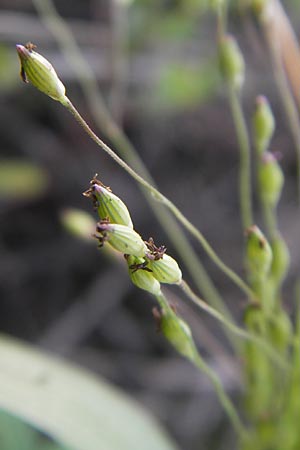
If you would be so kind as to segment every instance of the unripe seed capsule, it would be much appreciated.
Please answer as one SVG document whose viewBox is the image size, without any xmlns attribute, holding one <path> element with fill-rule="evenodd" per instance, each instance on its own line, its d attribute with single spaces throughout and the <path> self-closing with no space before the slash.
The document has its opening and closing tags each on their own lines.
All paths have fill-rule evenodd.
<svg viewBox="0 0 300 450">
<path fill-rule="evenodd" d="M 268 148 L 269 144 L 274 132 L 275 126 L 275 122 L 274 117 L 267 98 L 263 96 L 259 96 L 256 100 L 256 106 L 253 118 L 253 128 L 255 144 L 257 150 L 260 155 Z"/>
<path fill-rule="evenodd" d="M 180 284 L 182 277 L 182 273 L 175 259 L 165 253 L 160 259 L 156 260 L 152 260 L 150 259 L 148 263 L 148 267 L 152 270 L 154 275 L 156 279 L 162 283 L 173 284 Z"/>
<path fill-rule="evenodd" d="M 257 279 L 263 279 L 268 273 L 270 269 L 272 261 L 272 251 L 270 246 L 267 240 L 263 234 L 257 226 L 253 225 L 246 230 L 246 247 L 245 258 L 246 268 L 250 277 L 253 277 Z"/>
<path fill-rule="evenodd" d="M 92 197 L 96 209 L 101 220 L 109 218 L 110 222 L 112 223 L 124 225 L 128 227 L 133 229 L 133 224 L 131 219 L 130 214 L 125 204 L 119 197 L 114 194 L 100 182 L 96 179 L 91 181 L 92 185 L 90 189 L 84 193 L 85 196 Z"/>
<path fill-rule="evenodd" d="M 284 176 L 281 168 L 277 161 L 276 157 L 270 152 L 266 152 L 263 156 L 258 168 L 258 177 L 259 189 L 262 200 L 264 203 L 272 208 L 276 207 L 279 200 L 284 182 Z"/>
<path fill-rule="evenodd" d="M 245 76 L 245 65 L 243 56 L 239 47 L 235 39 L 229 35 L 225 35 L 221 40 L 219 46 L 219 57 L 221 73 L 228 84 L 233 88 L 237 90 L 240 90 L 243 84 Z"/>
<path fill-rule="evenodd" d="M 129 270 L 129 274 L 132 281 L 135 285 L 141 289 L 145 290 L 154 295 L 159 295 L 161 292 L 160 284 L 158 280 L 153 276 L 152 272 L 146 271 L 145 260 L 142 258 L 137 258 L 131 255 L 126 255 Z"/>
<path fill-rule="evenodd" d="M 195 345 L 192 336 L 191 331 L 187 323 L 177 316 L 171 309 L 167 311 L 163 311 L 161 315 L 160 328 L 165 337 L 178 352 L 185 357 L 193 361 L 195 354 Z"/>
<path fill-rule="evenodd" d="M 32 49 L 36 47 L 32 44 L 29 43 L 24 46 L 20 44 L 16 45 L 21 64 L 21 76 L 24 82 L 29 82 L 42 92 L 54 99 L 63 103 L 66 98 L 65 95 L 65 87 L 57 75 L 55 70 L 49 61 L 47 60 L 41 55 Z"/>
<path fill-rule="evenodd" d="M 112 224 L 105 220 L 103 221 L 99 221 L 97 225 L 95 237 L 100 240 L 99 241 L 101 247 L 106 241 L 116 250 L 124 254 L 128 254 L 133 255 L 139 257 L 143 257 L 147 251 L 147 247 L 139 234 L 132 229 L 124 225 L 116 224 Z"/>
</svg>

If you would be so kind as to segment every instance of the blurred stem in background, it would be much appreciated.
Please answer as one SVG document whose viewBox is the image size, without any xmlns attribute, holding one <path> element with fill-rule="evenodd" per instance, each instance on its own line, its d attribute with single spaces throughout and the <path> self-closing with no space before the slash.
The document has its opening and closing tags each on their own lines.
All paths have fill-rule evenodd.
<svg viewBox="0 0 300 450">
<path fill-rule="evenodd" d="M 265 37 L 269 52 L 274 75 L 280 97 L 286 116 L 296 151 L 297 173 L 298 204 L 300 202 L 300 124 L 299 115 L 296 104 L 290 89 L 290 84 L 293 88 L 295 97 L 300 108 L 300 85 L 299 81 L 300 59 L 299 47 L 293 30 L 289 20 L 281 4 L 278 0 L 270 0 L 263 5 L 262 9 L 256 12 Z"/>
<path fill-rule="evenodd" d="M 227 23 L 226 16 L 226 8 L 220 2 L 219 10 L 217 17 L 217 25 L 219 52 L 220 69 L 227 86 L 227 94 L 238 142 L 240 156 L 239 167 L 239 188 L 240 210 L 243 231 L 253 224 L 252 203 L 250 145 L 246 123 L 241 102 L 240 95 L 245 79 L 245 64 L 243 55 L 236 41 L 232 36 L 228 34 L 225 28 Z"/>
<path fill-rule="evenodd" d="M 222 384 L 215 372 L 204 360 L 199 353 L 195 345 L 190 328 L 182 319 L 177 316 L 170 306 L 165 296 L 162 294 L 155 296 L 161 308 L 159 320 L 160 320 L 159 327 L 167 339 L 181 355 L 189 360 L 202 372 L 208 377 L 212 384 L 221 404 L 223 407 L 232 425 L 241 441 L 246 441 L 248 437 L 248 433 L 239 416 L 234 405 L 226 393 Z"/>
</svg>

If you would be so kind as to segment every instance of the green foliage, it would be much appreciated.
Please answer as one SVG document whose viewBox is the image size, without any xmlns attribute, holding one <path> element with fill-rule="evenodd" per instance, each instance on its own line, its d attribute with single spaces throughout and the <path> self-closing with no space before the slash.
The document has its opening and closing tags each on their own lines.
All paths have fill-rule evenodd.
<svg viewBox="0 0 300 450">
<path fill-rule="evenodd" d="M 45 435 L 42 434 L 35 429 L 19 419 L 3 411 L 0 411 L 0 435 L 1 449 L 6 450 L 70 450 L 54 442 Z"/>
<path fill-rule="evenodd" d="M 34 349 L 29 346 L 3 336 L 0 340 L 0 383 L 1 387 L 0 408 L 26 420 L 30 424 L 72 450 L 151 450 L 155 449 L 164 450 L 175 450 L 176 446 L 171 442 L 150 416 L 145 413 L 140 406 L 126 398 L 123 394 L 97 377 L 83 370 Z M 18 450 L 27 450 L 37 437 L 23 425 L 19 425 L 20 432 L 26 433 L 26 442 Z M 6 435 L 6 439 L 11 440 L 12 445 L 17 445 L 18 437 Z M 4 450 L 15 450 L 7 448 L 0 447 Z M 3 428 L 7 425 L 3 419 Z"/>
</svg>

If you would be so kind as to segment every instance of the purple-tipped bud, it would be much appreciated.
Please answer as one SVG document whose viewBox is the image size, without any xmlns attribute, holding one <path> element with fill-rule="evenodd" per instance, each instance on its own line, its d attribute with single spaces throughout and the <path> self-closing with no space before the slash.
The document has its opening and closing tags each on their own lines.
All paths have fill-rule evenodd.
<svg viewBox="0 0 300 450">
<path fill-rule="evenodd" d="M 113 224 L 106 220 L 104 220 L 97 223 L 95 238 L 96 237 L 99 241 L 101 247 L 106 241 L 116 250 L 124 254 L 133 255 L 137 257 L 142 257 L 146 255 L 147 248 L 144 242 L 139 234 L 132 229 L 124 225 L 117 224 Z"/>
<path fill-rule="evenodd" d="M 29 82 L 42 92 L 54 99 L 63 103 L 66 99 L 65 94 L 65 87 L 58 77 L 55 70 L 48 60 L 38 53 L 34 51 L 35 45 L 29 43 L 24 46 L 20 44 L 16 45 L 17 52 L 21 63 L 21 77 L 24 82 Z"/>
</svg>

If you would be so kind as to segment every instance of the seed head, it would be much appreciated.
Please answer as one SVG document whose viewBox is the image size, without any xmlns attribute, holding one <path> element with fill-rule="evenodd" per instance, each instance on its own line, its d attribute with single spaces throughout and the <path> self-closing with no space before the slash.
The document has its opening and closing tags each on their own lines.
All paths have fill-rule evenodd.
<svg viewBox="0 0 300 450">
<path fill-rule="evenodd" d="M 258 169 L 258 177 L 259 189 L 261 197 L 264 203 L 272 208 L 276 207 L 280 197 L 282 190 L 284 182 L 284 175 L 275 155 L 269 152 L 265 152 L 262 157 Z"/>
<path fill-rule="evenodd" d="M 259 228 L 255 224 L 246 230 L 246 247 L 245 262 L 249 277 L 253 279 L 264 279 L 268 274 L 271 266 L 272 260 L 272 250 L 266 238 Z"/>
<path fill-rule="evenodd" d="M 143 257 L 147 250 L 146 244 L 145 244 L 140 235 L 131 228 L 127 226 L 119 224 L 113 224 L 108 221 L 110 220 L 103 220 L 97 223 L 95 238 L 96 237 L 99 241 L 99 245 L 102 246 L 106 241 L 116 250 L 124 254 L 128 254 L 133 255 L 139 257 Z"/>
<path fill-rule="evenodd" d="M 245 76 L 245 65 L 243 56 L 241 51 L 238 45 L 236 40 L 230 35 L 225 35 L 221 40 L 219 46 L 219 56 L 220 68 L 223 76 L 226 81 L 233 89 L 240 90 L 243 84 Z"/>
<path fill-rule="evenodd" d="M 16 45 L 16 47 L 21 64 L 21 77 L 23 81 L 27 83 L 29 82 L 42 92 L 54 99 L 63 103 L 66 98 L 65 95 L 65 87 L 58 77 L 55 70 L 49 61 L 47 60 L 33 49 L 37 47 L 30 43 L 29 43 L 24 46 L 20 44 Z"/>
<path fill-rule="evenodd" d="M 156 279 L 162 283 L 173 284 L 180 284 L 182 277 L 182 273 L 175 259 L 165 253 L 160 259 L 156 260 L 149 260 L 148 266 L 152 271 Z"/>
<path fill-rule="evenodd" d="M 160 325 L 160 329 L 166 338 L 171 344 L 180 354 L 188 359 L 193 360 L 196 351 L 190 328 L 185 321 L 184 321 L 175 314 L 175 312 L 170 309 L 169 310 L 161 312 Z"/>
<path fill-rule="evenodd" d="M 270 141 L 273 135 L 275 127 L 275 120 L 269 103 L 266 97 L 262 96 L 258 96 L 256 100 L 255 110 L 253 118 L 253 128 L 255 144 L 257 150 L 260 155 L 267 150 Z"/>
<path fill-rule="evenodd" d="M 111 223 L 124 225 L 132 229 L 133 229 L 133 224 L 131 219 L 130 214 L 126 206 L 122 200 L 117 196 L 111 192 L 110 188 L 103 185 L 97 178 L 93 178 L 91 182 L 91 186 L 84 194 L 84 195 L 93 199 L 94 206 L 98 213 L 100 219 L 102 220 L 108 217 Z"/>
<path fill-rule="evenodd" d="M 131 279 L 134 284 L 141 289 L 145 290 L 149 292 L 154 295 L 159 295 L 161 292 L 160 284 L 158 280 L 154 277 L 151 271 L 147 270 L 147 266 L 145 264 L 145 259 L 141 258 L 137 258 L 131 255 L 126 255 L 129 273 Z"/>
</svg>

